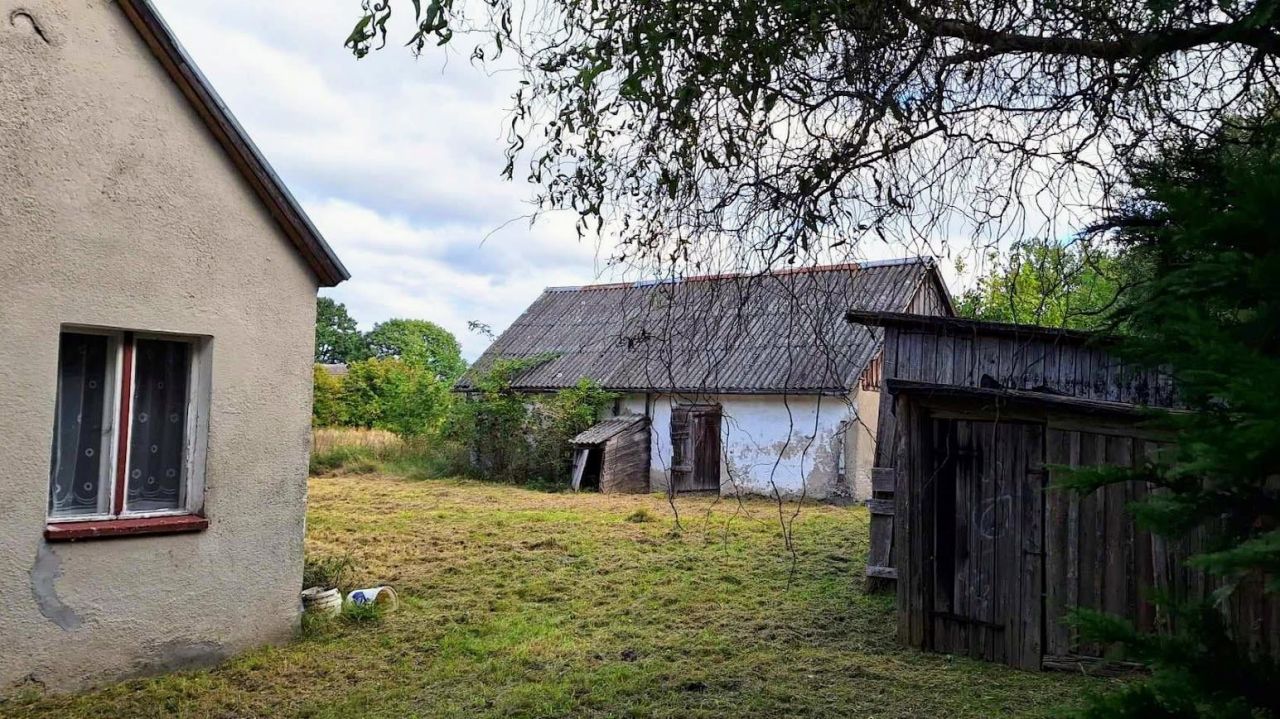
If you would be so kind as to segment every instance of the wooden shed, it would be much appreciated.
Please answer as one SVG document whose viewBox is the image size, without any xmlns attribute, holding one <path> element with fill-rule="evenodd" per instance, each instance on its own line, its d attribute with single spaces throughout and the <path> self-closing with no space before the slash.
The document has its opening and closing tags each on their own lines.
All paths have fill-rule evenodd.
<svg viewBox="0 0 1280 719">
<path fill-rule="evenodd" d="M 636 414 L 610 418 L 601 422 L 578 435 L 572 440 L 575 452 L 572 486 L 575 491 L 589 487 L 596 487 L 603 493 L 645 493 L 649 491 L 650 450 L 650 425 L 647 416 Z"/>
<path fill-rule="evenodd" d="M 1158 590 L 1183 599 L 1206 598 L 1215 587 L 1212 579 L 1183 565 L 1193 542 L 1168 542 L 1136 527 L 1126 506 L 1155 490 L 1140 482 L 1109 486 L 1084 497 L 1052 487 L 1057 466 L 1139 465 L 1161 449 L 1163 438 L 1143 426 L 1151 408 L 1176 409 L 1177 399 L 1169 376 L 1128 366 L 1088 334 L 1052 329 L 908 315 L 849 313 L 850 321 L 885 328 L 885 346 L 869 576 L 877 582 L 896 581 L 899 639 L 912 646 L 1033 669 L 1076 668 L 1097 662 L 1106 648 L 1079 643 L 1062 619 L 1075 607 L 1085 607 L 1124 617 L 1146 631 L 1172 628 L 1150 600 Z M 1238 587 L 1226 611 L 1239 636 L 1255 650 L 1280 657 L 1280 603 L 1266 598 L 1258 585 Z"/>
</svg>

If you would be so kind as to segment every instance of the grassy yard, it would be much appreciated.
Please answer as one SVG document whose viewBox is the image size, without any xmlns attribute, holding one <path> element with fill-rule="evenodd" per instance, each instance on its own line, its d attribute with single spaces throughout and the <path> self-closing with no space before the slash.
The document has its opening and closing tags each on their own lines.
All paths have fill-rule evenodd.
<svg viewBox="0 0 1280 719">
<path fill-rule="evenodd" d="M 741 504 L 704 497 L 680 499 L 681 532 L 663 498 L 549 494 L 473 482 L 405 479 L 373 475 L 311 480 L 308 547 L 311 557 L 352 555 L 358 584 L 389 583 L 401 593 L 402 609 L 377 621 L 312 623 L 290 646 L 258 650 L 214 669 L 133 681 L 70 697 L 18 697 L 0 704 L 0 715 L 18 717 L 406 717 L 941 717 L 1040 716 L 1102 685 L 1099 680 L 1055 674 L 1036 674 L 899 648 L 893 638 L 894 615 L 888 598 L 861 594 L 860 568 L 866 546 L 866 510 L 806 505 L 794 524 L 795 563 L 780 537 L 777 506 L 761 500 Z"/>
</svg>

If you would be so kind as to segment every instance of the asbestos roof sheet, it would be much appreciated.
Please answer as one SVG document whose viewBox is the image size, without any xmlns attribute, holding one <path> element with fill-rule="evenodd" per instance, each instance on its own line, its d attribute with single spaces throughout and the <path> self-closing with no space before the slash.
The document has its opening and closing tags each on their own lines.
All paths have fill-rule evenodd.
<svg viewBox="0 0 1280 719">
<path fill-rule="evenodd" d="M 514 379 L 514 388 L 529 391 L 551 391 L 571 386 L 587 377 L 609 390 L 744 393 L 839 393 L 851 390 L 869 361 L 880 352 L 882 329 L 845 322 L 848 310 L 904 312 L 922 285 L 931 279 L 945 295 L 932 258 L 914 258 L 907 260 L 826 266 L 762 274 L 709 276 L 673 281 L 547 289 L 488 349 L 459 383 L 458 390 L 470 389 L 472 376 L 489 369 L 497 359 L 540 358 L 544 360 Z"/>
</svg>

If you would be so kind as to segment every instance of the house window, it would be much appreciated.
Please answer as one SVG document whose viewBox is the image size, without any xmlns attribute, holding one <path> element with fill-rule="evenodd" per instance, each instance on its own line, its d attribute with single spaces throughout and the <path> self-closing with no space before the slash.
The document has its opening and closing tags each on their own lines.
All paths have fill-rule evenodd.
<svg viewBox="0 0 1280 719">
<path fill-rule="evenodd" d="M 207 523 L 200 517 L 202 474 L 196 451 L 204 414 L 201 404 L 201 340 L 195 338 L 77 329 L 61 333 L 48 510 L 50 523 L 45 536 L 78 539 L 150 530 L 181 531 L 203 528 Z M 187 516 L 199 521 L 183 522 L 172 519 Z"/>
</svg>

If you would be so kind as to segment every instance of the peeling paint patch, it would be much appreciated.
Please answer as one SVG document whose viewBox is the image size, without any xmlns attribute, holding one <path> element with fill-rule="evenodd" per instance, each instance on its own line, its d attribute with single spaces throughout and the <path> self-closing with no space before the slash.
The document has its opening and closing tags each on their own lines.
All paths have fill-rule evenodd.
<svg viewBox="0 0 1280 719">
<path fill-rule="evenodd" d="M 35 561 L 30 571 L 31 587 L 32 593 L 40 613 L 62 629 L 68 631 L 79 629 L 83 623 L 81 617 L 71 608 L 62 602 L 56 592 L 56 581 L 62 574 L 61 560 L 49 544 L 41 542 L 38 548 Z"/>
<path fill-rule="evenodd" d="M 840 492 L 838 464 L 841 447 L 841 436 L 837 433 L 833 433 L 816 444 L 817 448 L 814 458 L 812 468 L 804 480 L 807 493 L 817 498 L 828 499 Z"/>
</svg>

